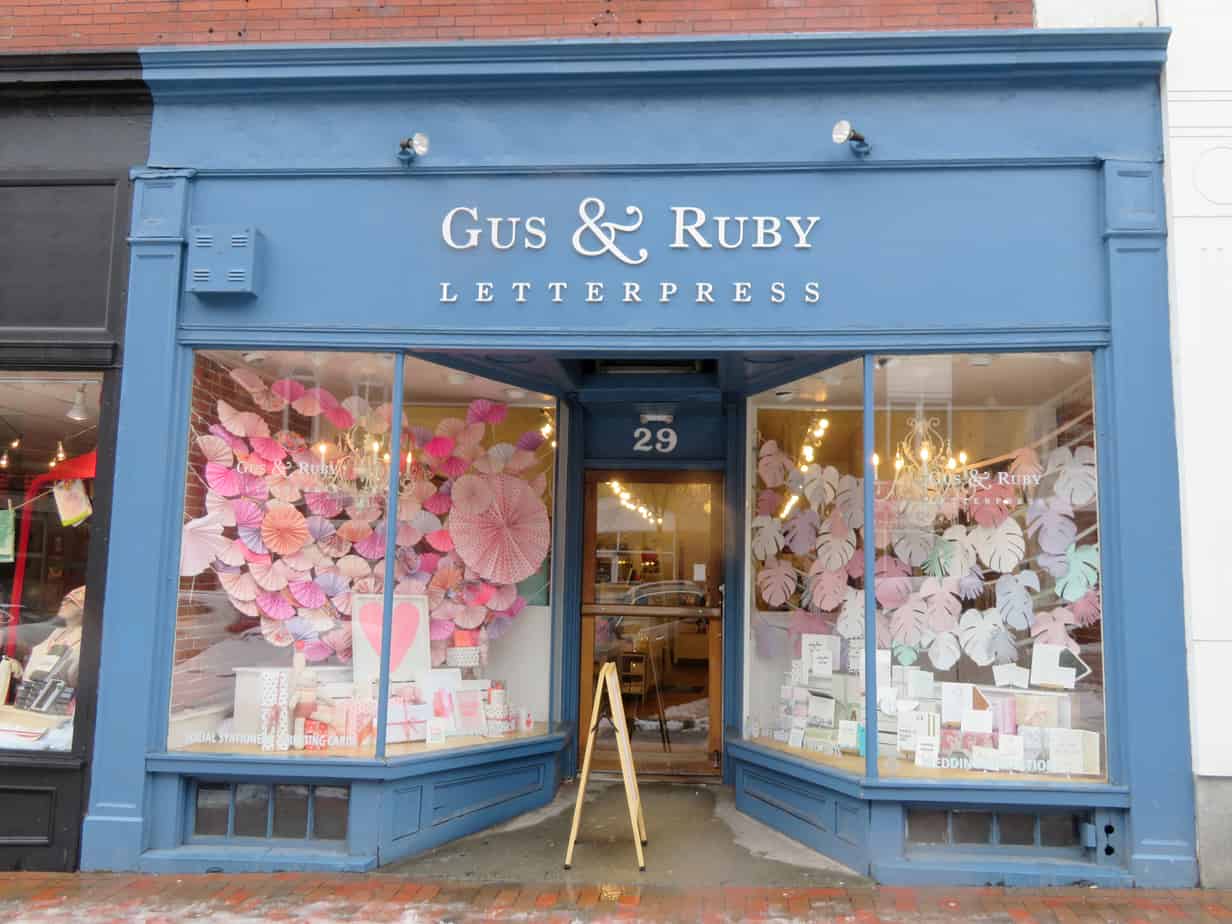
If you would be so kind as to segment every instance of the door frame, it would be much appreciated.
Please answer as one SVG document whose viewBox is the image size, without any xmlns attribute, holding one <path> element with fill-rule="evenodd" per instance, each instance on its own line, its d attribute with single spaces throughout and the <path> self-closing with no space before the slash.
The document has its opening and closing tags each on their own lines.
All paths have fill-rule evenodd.
<svg viewBox="0 0 1232 924">
<path fill-rule="evenodd" d="M 721 775 L 723 766 L 724 638 L 725 618 L 722 589 L 726 580 L 725 567 L 730 564 L 726 551 L 727 474 L 719 468 L 682 468 L 678 464 L 669 468 L 622 468 L 618 466 L 584 469 L 583 503 L 582 580 L 578 609 L 566 616 L 580 625 L 578 740 L 578 754 L 585 747 L 589 729 L 587 725 L 594 701 L 594 641 L 595 615 L 586 611 L 594 606 L 595 564 L 593 550 L 597 534 L 597 497 L 599 485 L 610 480 L 662 484 L 706 483 L 712 486 L 709 560 L 707 564 L 707 606 L 698 610 L 698 615 L 707 619 L 709 726 L 706 753 L 719 756 L 715 776 Z"/>
</svg>

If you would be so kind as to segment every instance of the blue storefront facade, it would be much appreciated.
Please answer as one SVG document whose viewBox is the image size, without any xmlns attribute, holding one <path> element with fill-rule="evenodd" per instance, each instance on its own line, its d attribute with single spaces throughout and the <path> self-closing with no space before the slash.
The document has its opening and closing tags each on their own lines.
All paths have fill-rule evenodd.
<svg viewBox="0 0 1232 924">
<path fill-rule="evenodd" d="M 740 809 L 881 882 L 1194 884 L 1196 872 L 1170 365 L 1159 86 L 1168 33 L 1114 30 L 451 45 L 165 49 L 142 53 L 156 108 L 148 163 L 136 168 L 130 289 L 92 785 L 82 868 L 169 871 L 374 868 L 545 804 L 578 767 L 578 724 L 588 713 L 586 511 L 593 471 L 721 472 L 721 671 L 716 762 Z M 524 734 L 463 737 L 467 680 L 449 687 L 458 709 L 421 744 L 407 726 L 441 715 L 398 672 L 400 610 L 422 599 L 434 667 L 467 670 L 472 631 L 524 714 L 510 719 L 487 679 L 475 704 L 495 723 L 526 719 Z M 476 550 L 462 520 L 491 513 L 489 492 L 508 491 L 525 568 Z M 779 411 L 816 419 L 816 444 L 780 458 Z M 826 428 L 847 434 L 850 475 L 812 465 Z M 977 511 L 998 485 L 1025 522 Z M 1024 408 L 998 448 L 985 435 L 1005 407 Z M 295 704 L 325 700 L 331 683 L 341 698 L 335 722 Z M 345 745 L 312 751 L 313 728 L 348 729 Z M 930 446 L 964 499 L 931 486 Z M 1057 436 L 1075 418 L 1098 451 Z M 351 510 L 361 483 L 376 500 L 372 517 Z M 361 662 L 371 666 L 370 715 L 358 695 Z M 835 619 L 833 654 L 807 659 Z M 912 499 L 899 470 L 923 472 Z M 350 492 L 334 506 L 321 479 Z M 1050 384 L 1078 389 L 1040 404 Z"/>
</svg>

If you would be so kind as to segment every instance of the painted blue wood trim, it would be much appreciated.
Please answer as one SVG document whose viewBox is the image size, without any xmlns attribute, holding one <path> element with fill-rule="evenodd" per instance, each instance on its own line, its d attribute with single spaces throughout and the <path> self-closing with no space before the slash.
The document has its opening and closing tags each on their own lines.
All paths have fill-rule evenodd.
<svg viewBox="0 0 1232 924">
<path fill-rule="evenodd" d="M 565 442 L 562 468 L 563 500 L 555 529 L 574 539 L 565 543 L 564 578 L 560 587 L 559 601 L 562 617 L 562 664 L 560 685 L 561 721 L 575 739 L 579 721 L 580 696 L 581 618 L 583 550 L 580 538 L 583 534 L 584 499 L 583 436 L 587 422 L 584 407 L 572 396 L 562 403 Z M 567 749 L 561 760 L 562 774 L 569 779 L 575 775 L 577 767 L 577 749 L 575 745 Z"/>
<path fill-rule="evenodd" d="M 387 532 L 384 552 L 387 571 L 384 583 L 377 718 L 376 758 L 385 759 L 390 684 L 389 671 L 390 667 L 393 607 L 396 569 L 396 539 L 398 523 L 397 518 L 401 469 L 401 425 L 395 425 L 390 428 L 390 468 L 388 478 L 386 506 L 386 526 Z M 404 398 L 404 381 L 405 359 L 401 352 L 394 355 L 393 405 L 397 412 L 392 416 L 396 424 L 399 420 Z"/>
<path fill-rule="evenodd" d="M 918 353 L 959 350 L 992 352 L 1026 348 L 1064 350 L 1092 349 L 1111 342 L 1107 324 L 1065 327 L 993 326 L 984 329 L 908 328 L 854 330 L 812 329 L 708 329 L 697 325 L 683 331 L 628 332 L 599 326 L 508 329 L 486 329 L 482 336 L 482 349 L 564 352 L 582 351 L 594 357 L 639 355 L 673 356 L 736 351 L 826 351 Z M 474 349 L 477 345 L 474 333 L 453 328 L 322 326 L 301 326 L 290 322 L 278 326 L 193 324 L 180 326 L 180 342 L 197 348 L 250 349 L 277 343 L 284 349 L 318 349 L 327 343 L 331 349 L 396 351 L 410 341 L 425 349 Z"/>
<path fill-rule="evenodd" d="M 143 767 L 152 774 L 172 774 L 208 778 L 245 779 L 281 779 L 324 782 L 354 780 L 395 780 L 428 775 L 489 763 L 557 752 L 568 746 L 572 736 L 567 728 L 540 737 L 454 749 L 450 751 L 388 759 L 384 763 L 343 758 L 333 759 L 266 758 L 248 755 L 223 755 L 176 753 L 149 754 L 142 757 Z"/>
<path fill-rule="evenodd" d="M 278 846 L 253 846 L 192 844 L 176 848 L 147 851 L 140 857 L 139 871 L 153 874 L 200 873 L 206 870 L 216 870 L 222 873 L 278 872 L 290 869 L 336 873 L 359 873 L 371 871 L 377 867 L 377 856 L 352 856 L 343 851 L 336 851 Z"/>
<path fill-rule="evenodd" d="M 863 416 L 862 420 L 864 472 L 862 505 L 864 510 L 863 552 L 864 564 L 864 665 L 866 710 L 865 757 L 866 777 L 875 780 L 879 774 L 879 753 L 876 656 L 877 652 L 877 635 L 875 581 L 875 522 L 874 507 L 875 473 L 870 461 L 875 450 L 875 355 L 867 352 L 862 359 L 863 384 L 862 391 Z"/>
<path fill-rule="evenodd" d="M 271 95 L 329 90 L 333 94 L 376 89 L 386 92 L 409 86 L 420 95 L 464 90 L 554 87 L 604 80 L 630 89 L 705 81 L 711 86 L 728 83 L 744 86 L 754 80 L 817 79 L 901 80 L 906 74 L 917 80 L 1063 76 L 1158 75 L 1164 62 L 1169 30 L 1144 28 L 1096 30 L 1001 30 L 910 33 L 745 36 L 697 39 L 560 40 L 537 42 L 462 42 L 401 45 L 255 46 L 141 49 L 143 75 L 157 101 L 186 96 Z"/>
<path fill-rule="evenodd" d="M 179 546 L 180 500 L 170 501 L 183 477 L 183 466 L 172 465 L 155 447 L 166 447 L 171 433 L 173 447 L 183 440 L 182 389 L 175 388 L 180 352 L 173 348 L 188 195 L 186 178 L 175 176 L 150 176 L 135 183 L 129 292 L 126 323 L 126 350 L 143 361 L 129 364 L 121 383 L 111 534 L 124 540 L 110 543 L 103 633 L 89 807 L 83 826 L 82 869 L 132 869 L 146 842 L 144 755 L 155 732 L 165 721 L 165 698 L 151 691 L 165 686 L 171 650 L 159 651 L 155 613 L 174 613 L 174 555 Z M 150 671 L 122 669 L 133 664 L 150 665 Z"/>
<path fill-rule="evenodd" d="M 744 584 L 744 566 L 747 544 L 747 467 L 750 449 L 747 443 L 747 401 L 743 397 L 725 402 L 727 461 L 724 480 L 725 510 L 724 530 L 725 544 L 724 556 L 722 629 L 723 633 L 723 708 L 724 742 L 741 736 L 744 726 L 743 703 L 743 687 L 748 605 Z M 722 762 L 722 778 L 725 783 L 732 783 L 732 768 L 725 752 Z"/>
<path fill-rule="evenodd" d="M 872 802 L 887 802 L 1003 806 L 1045 806 L 1126 808 L 1132 803 L 1129 787 L 1100 784 L 1055 784 L 1004 782 L 877 780 L 856 777 L 806 759 L 750 742 L 732 740 L 727 744 L 731 759 L 757 765 L 784 775 L 829 788 L 849 796 Z"/>
<path fill-rule="evenodd" d="M 930 859 L 905 858 L 889 860 L 874 859 L 870 867 L 871 875 L 881 884 L 896 886 L 932 886 L 941 883 L 960 886 L 1003 885 L 1009 887 L 1037 888 L 1078 884 L 1090 884 L 1105 888 L 1126 888 L 1135 885 L 1133 877 L 1122 871 L 1091 863 L 1065 862 L 1047 858 L 1024 858 L 1018 859 L 967 856 Z"/>
<path fill-rule="evenodd" d="M 558 400 L 555 417 L 555 434 L 557 443 L 553 474 L 552 496 L 551 595 L 551 625 L 549 679 L 549 720 L 554 723 L 561 723 L 564 705 L 562 680 L 567 660 L 564 647 L 568 636 L 566 625 L 568 618 L 563 599 L 568 572 L 569 538 L 564 528 L 562 517 L 567 509 L 566 498 L 568 490 L 568 467 L 566 462 L 576 438 L 567 404 Z"/>
</svg>

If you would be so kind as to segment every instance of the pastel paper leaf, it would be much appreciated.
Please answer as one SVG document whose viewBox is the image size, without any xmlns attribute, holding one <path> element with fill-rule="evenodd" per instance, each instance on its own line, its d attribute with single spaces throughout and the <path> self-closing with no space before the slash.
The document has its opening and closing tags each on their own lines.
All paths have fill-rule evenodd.
<svg viewBox="0 0 1232 924">
<path fill-rule="evenodd" d="M 927 560 L 937 542 L 937 538 L 931 527 L 927 528 L 906 527 L 894 531 L 892 544 L 895 555 L 912 567 L 919 567 Z"/>
<path fill-rule="evenodd" d="M 974 663 L 980 666 L 986 666 L 996 663 L 1009 663 L 1015 660 L 1016 649 L 1005 627 L 1000 613 L 994 609 L 982 611 L 970 608 L 963 615 L 959 624 L 959 636 L 963 650 Z"/>
<path fill-rule="evenodd" d="M 816 511 L 806 509 L 798 512 L 787 520 L 784 535 L 787 545 L 795 555 L 804 555 L 812 550 L 816 542 L 820 519 Z"/>
<path fill-rule="evenodd" d="M 1036 614 L 1035 621 L 1031 629 L 1031 636 L 1037 642 L 1063 646 L 1077 655 L 1080 651 L 1080 646 L 1069 634 L 1068 627 L 1077 624 L 1076 618 L 1070 610 L 1064 607 L 1058 607 L 1050 611 Z"/>
<path fill-rule="evenodd" d="M 785 605 L 797 587 L 797 574 L 790 560 L 782 559 L 775 559 L 766 563 L 757 575 L 757 585 L 762 598 L 771 608 Z"/>
<path fill-rule="evenodd" d="M 967 528 L 960 524 L 953 524 L 942 533 L 941 542 L 946 545 L 945 577 L 961 577 L 968 574 L 977 566 L 978 554 Z"/>
<path fill-rule="evenodd" d="M 882 607 L 893 609 L 902 605 L 906 602 L 912 591 L 911 568 L 899 559 L 889 555 L 883 555 L 876 560 L 874 575 L 875 596 Z"/>
<path fill-rule="evenodd" d="M 836 625 L 836 630 L 841 637 L 849 639 L 863 638 L 865 634 L 865 591 L 854 588 L 848 588 L 846 594 L 841 613 Z"/>
<path fill-rule="evenodd" d="M 781 508 L 783 501 L 783 496 L 781 492 L 771 489 L 763 489 L 758 496 L 756 508 L 756 514 L 759 516 L 773 516 Z"/>
<path fill-rule="evenodd" d="M 1039 593 L 1040 589 L 1040 582 L 1037 574 L 1029 569 L 1018 573 L 1002 575 L 997 581 L 995 587 L 997 608 L 1008 626 L 1023 632 L 1031 626 L 1034 615 L 1034 599 L 1031 592 Z"/>
<path fill-rule="evenodd" d="M 847 587 L 847 572 L 843 570 L 825 570 L 819 562 L 814 562 L 808 576 L 807 602 L 815 608 L 823 610 L 832 610 L 840 606 L 845 599 Z"/>
<path fill-rule="evenodd" d="M 757 559 L 765 561 L 777 555 L 784 545 L 785 539 L 782 532 L 782 522 L 775 516 L 763 515 L 754 518 L 751 525 L 753 535 L 751 545 L 753 554 Z"/>
<path fill-rule="evenodd" d="M 961 602 L 955 592 L 958 582 L 952 578 L 944 582 L 931 578 L 921 585 L 920 593 L 926 601 L 926 619 L 928 629 L 934 633 L 950 633 L 956 631 L 961 610 Z"/>
<path fill-rule="evenodd" d="M 1070 545 L 1065 554 L 1068 570 L 1064 575 L 1055 579 L 1055 588 L 1058 595 L 1066 601 L 1072 603 L 1077 601 L 1098 584 L 1100 569 L 1099 549 L 1097 544 L 1082 546 Z"/>
<path fill-rule="evenodd" d="M 927 608 L 924 598 L 918 594 L 911 594 L 903 604 L 894 610 L 891 621 L 891 636 L 894 643 L 915 648 L 919 646 L 927 626 Z"/>
<path fill-rule="evenodd" d="M 758 473 L 766 487 L 774 488 L 783 485 L 788 471 L 791 467 L 790 461 L 778 447 L 774 439 L 764 443 L 759 450 Z"/>
<path fill-rule="evenodd" d="M 934 668 L 939 671 L 948 671 L 956 665 L 961 655 L 961 649 L 957 635 L 953 632 L 938 632 L 927 649 L 928 657 Z"/>
<path fill-rule="evenodd" d="M 1074 507 L 1082 507 L 1093 502 L 1097 496 L 1097 477 L 1096 458 L 1094 448 L 1090 446 L 1079 446 L 1071 452 L 1067 447 L 1060 447 L 1049 454 L 1046 473 L 1057 476 L 1053 486 L 1054 493 L 1068 502 Z"/>
<path fill-rule="evenodd" d="M 971 516 L 979 526 L 996 527 L 1009 516 L 1013 508 L 1018 503 L 1015 489 L 1012 485 L 994 483 L 975 491 L 969 501 Z"/>
<path fill-rule="evenodd" d="M 971 600 L 977 598 L 984 592 L 985 586 L 982 573 L 978 568 L 974 568 L 959 578 L 958 588 L 960 597 L 964 600 Z"/>
<path fill-rule="evenodd" d="M 819 531 L 817 543 L 817 552 L 818 560 L 824 562 L 823 566 L 829 570 L 836 570 L 845 566 L 854 554 L 857 540 L 855 531 L 849 527 L 842 513 L 836 509 L 823 523 Z"/>
<path fill-rule="evenodd" d="M 1009 468 L 1011 473 L 1029 477 L 1041 474 L 1043 470 L 1038 454 L 1032 447 L 1023 447 L 1014 452 Z"/>
<path fill-rule="evenodd" d="M 935 578 L 940 578 L 952 572 L 953 566 L 954 549 L 952 543 L 948 541 L 943 536 L 938 538 L 921 568 L 926 575 Z"/>
<path fill-rule="evenodd" d="M 839 481 L 834 501 L 837 509 L 842 513 L 845 520 L 852 529 L 860 529 L 864 527 L 863 481 L 851 475 L 844 475 Z"/>
<path fill-rule="evenodd" d="M 1027 509 L 1027 536 L 1035 538 L 1042 550 L 1052 554 L 1062 554 L 1077 538 L 1077 527 L 1073 519 L 1073 508 L 1063 497 L 1052 497 L 1047 499 L 1038 498 L 1031 501 Z"/>
<path fill-rule="evenodd" d="M 1022 529 L 1014 518 L 1006 518 L 994 527 L 979 526 L 970 531 L 970 537 L 980 560 L 991 570 L 1006 573 L 1013 571 L 1022 560 L 1026 547 Z"/>
<path fill-rule="evenodd" d="M 1077 627 L 1088 627 L 1100 622 L 1102 615 L 1102 603 L 1100 594 L 1097 588 L 1089 591 L 1081 598 L 1073 603 L 1070 608 L 1075 618 Z"/>
<path fill-rule="evenodd" d="M 806 467 L 804 473 L 803 490 L 806 498 L 814 509 L 820 511 L 835 500 L 841 475 L 834 466 L 822 466 L 818 463 Z"/>
<path fill-rule="evenodd" d="M 892 647 L 893 658 L 899 665 L 908 666 L 914 665 L 918 660 L 919 654 L 916 647 L 905 643 L 894 641 Z"/>
</svg>

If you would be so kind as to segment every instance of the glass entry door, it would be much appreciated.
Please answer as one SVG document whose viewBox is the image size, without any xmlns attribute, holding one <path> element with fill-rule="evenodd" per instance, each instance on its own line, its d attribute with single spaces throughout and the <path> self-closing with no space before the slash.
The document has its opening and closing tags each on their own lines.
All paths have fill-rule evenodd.
<svg viewBox="0 0 1232 924">
<path fill-rule="evenodd" d="M 588 471 L 586 482 L 579 747 L 584 750 L 599 668 L 608 661 L 617 664 L 635 762 L 639 773 L 658 775 L 711 775 L 719 773 L 722 747 L 722 473 L 701 471 Z M 598 770 L 619 770 L 614 727 L 606 713 L 599 722 L 593 765 Z"/>
</svg>

